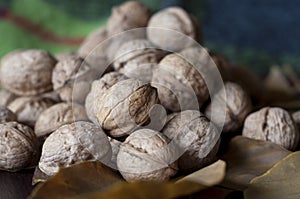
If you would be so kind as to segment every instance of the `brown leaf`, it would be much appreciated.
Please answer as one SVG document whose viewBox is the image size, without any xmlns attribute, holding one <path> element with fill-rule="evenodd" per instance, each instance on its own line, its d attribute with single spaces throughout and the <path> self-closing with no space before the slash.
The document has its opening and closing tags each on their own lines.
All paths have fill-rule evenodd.
<svg viewBox="0 0 300 199">
<path fill-rule="evenodd" d="M 244 194 L 246 199 L 275 199 L 273 198 L 280 199 L 299 199 L 300 197 L 300 152 L 296 152 L 291 154 L 276 164 L 269 170 L 264 174 L 254 179 L 250 182 L 249 187 Z"/>
<path fill-rule="evenodd" d="M 255 140 L 241 136 L 237 136 L 230 141 L 228 150 L 222 159 L 226 161 L 227 165 L 227 169 L 225 178 L 223 182 L 222 181 L 222 186 L 233 189 L 242 190 L 246 188 L 250 180 L 262 174 L 273 166 L 277 162 L 292 152 L 286 150 L 279 146 L 270 142 Z"/>
</svg>

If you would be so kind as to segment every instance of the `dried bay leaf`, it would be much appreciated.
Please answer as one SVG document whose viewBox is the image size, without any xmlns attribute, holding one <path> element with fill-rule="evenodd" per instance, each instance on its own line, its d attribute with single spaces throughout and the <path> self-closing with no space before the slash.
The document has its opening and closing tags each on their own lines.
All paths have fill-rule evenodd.
<svg viewBox="0 0 300 199">
<path fill-rule="evenodd" d="M 252 179 L 260 175 L 261 175 L 269 169 L 276 163 L 291 153 L 291 152 L 277 145 L 270 142 L 255 140 L 241 136 L 236 136 L 230 141 L 228 150 L 222 158 L 227 163 L 227 167 L 226 174 L 225 178 L 221 185 L 225 187 L 240 190 L 244 190 Z"/>
<path fill-rule="evenodd" d="M 296 199 L 300 199 L 300 151 L 291 154 L 274 165 L 272 168 L 262 175 L 251 180 L 249 187 L 244 194 L 246 199 Z"/>
</svg>

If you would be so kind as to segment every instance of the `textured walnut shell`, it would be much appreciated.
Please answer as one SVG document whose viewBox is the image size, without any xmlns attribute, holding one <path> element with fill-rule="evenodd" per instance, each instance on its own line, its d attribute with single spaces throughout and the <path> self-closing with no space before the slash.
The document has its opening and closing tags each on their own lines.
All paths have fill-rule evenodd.
<svg viewBox="0 0 300 199">
<path fill-rule="evenodd" d="M 151 10 L 143 4 L 141 2 L 135 1 L 128 1 L 120 5 L 113 7 L 111 16 L 109 18 L 107 24 L 108 30 L 110 34 L 114 34 L 122 32 L 128 30 L 147 26 L 148 21 L 151 15 Z"/>
<path fill-rule="evenodd" d="M 48 135 L 61 126 L 65 124 L 72 123 L 76 121 L 88 121 L 88 119 L 85 112 L 84 107 L 78 104 L 74 103 L 60 103 L 53 106 L 52 106 L 41 113 L 35 125 L 35 134 L 39 137 L 43 137 Z"/>
<path fill-rule="evenodd" d="M 52 85 L 51 81 L 52 71 L 56 63 L 55 59 L 45 51 L 41 50 L 24 50 L 22 51 L 17 51 L 10 53 L 4 57 L 1 61 L 0 78 L 2 87 L 11 92 L 18 95 L 36 95 L 47 91 L 52 89 Z"/>
<path fill-rule="evenodd" d="M 184 172 L 192 172 L 197 170 L 212 163 L 216 159 L 216 155 L 218 151 L 219 145 L 219 137 L 220 135 L 216 127 L 202 114 L 198 111 L 187 110 L 179 113 L 175 113 L 168 116 L 168 120 L 162 131 L 162 133 L 180 147 L 180 153 L 181 155 L 178 162 L 180 170 Z"/>
<path fill-rule="evenodd" d="M 120 146 L 119 152 L 117 156 L 117 164 L 118 168 L 124 179 L 130 182 L 133 181 L 164 181 L 169 179 L 169 178 L 177 173 L 177 161 L 173 162 L 174 156 L 176 154 L 173 146 L 168 145 L 168 140 L 165 136 L 158 132 L 153 130 L 147 129 L 141 129 L 136 131 L 127 137 L 126 139 Z"/>
<path fill-rule="evenodd" d="M 51 176 L 58 172 L 59 168 L 67 167 L 73 164 L 85 161 L 94 160 L 104 161 L 106 164 L 111 158 L 111 147 L 107 137 L 101 128 L 92 123 L 80 121 L 70 124 L 65 125 L 61 127 L 52 133 L 46 140 L 43 146 L 42 153 L 39 164 L 39 169 L 47 175 Z"/>
<path fill-rule="evenodd" d="M 111 87 L 106 93 L 99 98 L 95 112 L 99 122 L 100 126 L 106 130 L 109 130 L 112 136 L 117 137 L 124 136 L 138 126 L 145 124 L 149 121 L 149 112 L 152 106 L 158 103 L 158 98 L 156 89 L 138 80 L 132 79 L 128 79 L 126 80 L 120 81 Z"/>
<path fill-rule="evenodd" d="M 39 156 L 38 143 L 37 139 L 31 128 L 19 123 L 15 122 L 7 122 L 9 123 L 0 124 L 0 169 L 12 171 L 16 171 L 34 166 L 38 161 Z"/>
<path fill-rule="evenodd" d="M 155 68 L 153 72 L 152 85 L 157 88 L 160 101 L 163 106 L 170 110 L 174 112 L 182 110 L 194 109 L 198 109 L 207 100 L 209 96 L 209 92 L 205 82 L 201 75 L 196 68 L 182 57 L 176 54 L 170 54 L 163 58 L 159 64 L 158 68 Z"/>
<path fill-rule="evenodd" d="M 269 141 L 279 145 L 289 150 L 293 150 L 296 148 L 299 141 L 299 134 L 298 129 L 292 118 L 288 112 L 283 109 L 275 107 L 273 108 L 268 107 L 260 109 L 260 110 L 249 115 L 246 119 L 244 125 L 243 131 L 242 135 L 253 139 L 260 140 Z"/>
<path fill-rule="evenodd" d="M 127 77 L 120 73 L 116 72 L 111 72 L 106 74 L 101 78 L 99 80 L 95 80 L 92 84 L 91 89 L 89 93 L 86 98 L 85 103 L 86 112 L 88 117 L 93 123 L 98 124 L 98 122 L 97 118 L 95 114 L 95 108 L 97 103 L 102 103 L 97 101 L 101 98 L 101 97 L 108 89 L 119 81 L 127 79 Z"/>
<path fill-rule="evenodd" d="M 0 123 L 10 122 L 13 121 L 17 121 L 17 116 L 10 110 L 3 106 L 0 106 Z"/>
<path fill-rule="evenodd" d="M 51 100 L 47 98 L 37 97 L 20 97 L 11 102 L 8 106 L 8 108 L 17 115 L 17 118 L 18 122 L 25 124 L 31 127 L 34 127 L 35 123 L 42 112 L 54 104 L 55 103 Z"/>
<path fill-rule="evenodd" d="M 13 100 L 17 98 L 18 97 L 14 94 L 10 92 L 5 90 L 1 90 L 0 93 L 0 106 L 6 106 L 13 101 Z"/>
<path fill-rule="evenodd" d="M 235 83 L 227 82 L 224 87 L 225 90 L 221 90 L 212 97 L 214 103 L 214 107 L 216 110 L 220 110 L 224 109 L 223 105 L 227 106 L 225 107 L 226 112 L 225 121 L 222 121 L 224 116 L 216 115 L 212 118 L 214 123 L 219 127 L 224 122 L 224 125 L 222 131 L 223 133 L 232 132 L 237 130 L 242 126 L 247 115 L 251 112 L 252 108 L 251 100 L 247 93 L 242 89 L 242 87 Z M 209 118 L 211 118 L 212 110 L 212 104 L 209 104 L 205 111 L 205 115 Z M 226 96 L 226 98 L 222 97 Z"/>
<path fill-rule="evenodd" d="M 197 39 L 197 30 L 195 26 L 194 27 L 194 22 L 191 18 L 188 13 L 185 12 L 182 8 L 176 7 L 171 7 L 158 12 L 151 17 L 148 24 L 147 35 L 149 40 L 159 47 L 166 50 L 173 51 L 178 51 L 190 46 L 195 42 L 193 40 L 182 37 L 181 33 L 193 39 Z"/>
</svg>

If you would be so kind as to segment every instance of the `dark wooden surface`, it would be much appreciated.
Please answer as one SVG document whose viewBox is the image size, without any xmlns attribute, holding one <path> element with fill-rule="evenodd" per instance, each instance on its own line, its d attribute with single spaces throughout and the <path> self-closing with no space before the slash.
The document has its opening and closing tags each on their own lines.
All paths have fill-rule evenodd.
<svg viewBox="0 0 300 199">
<path fill-rule="evenodd" d="M 2 171 L 0 171 L 0 199 L 25 199 L 31 192 L 34 187 L 31 184 L 31 182 L 34 170 L 32 168 L 31 170 L 27 170 L 19 172 L 13 173 Z"/>
</svg>

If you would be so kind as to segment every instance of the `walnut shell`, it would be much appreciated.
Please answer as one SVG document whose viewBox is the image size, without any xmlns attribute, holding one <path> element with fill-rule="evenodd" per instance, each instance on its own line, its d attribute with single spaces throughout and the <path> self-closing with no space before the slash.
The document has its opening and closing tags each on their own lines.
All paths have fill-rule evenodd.
<svg viewBox="0 0 300 199">
<path fill-rule="evenodd" d="M 103 77 L 98 80 L 93 81 L 90 92 L 89 93 L 86 98 L 85 102 L 85 106 L 86 112 L 88 117 L 93 123 L 98 124 L 98 120 L 95 114 L 95 107 L 97 103 L 102 103 L 97 100 L 101 98 L 101 97 L 108 89 L 119 81 L 127 79 L 127 77 L 120 73 L 116 72 L 111 72 L 106 74 Z"/>
<path fill-rule="evenodd" d="M 163 106 L 168 109 L 174 112 L 182 110 L 186 110 L 193 109 L 198 110 L 202 105 L 209 97 L 209 92 L 205 82 L 201 75 L 195 67 L 179 55 L 175 54 L 170 54 L 163 58 L 159 64 L 158 68 L 155 68 L 153 72 L 152 85 L 157 88 L 160 101 Z"/>
<path fill-rule="evenodd" d="M 18 97 L 14 94 L 10 92 L 5 90 L 1 90 L 0 93 L 0 106 L 6 106 L 13 101 L 13 100 L 17 98 Z"/>
<path fill-rule="evenodd" d="M 117 165 L 117 156 L 119 152 L 120 146 L 123 143 L 115 139 L 113 139 L 109 137 L 109 139 L 108 137 L 111 147 L 112 151 L 112 155 L 111 160 L 109 163 L 109 166 L 114 169 L 117 170 L 118 170 Z"/>
<path fill-rule="evenodd" d="M 17 95 L 36 95 L 48 91 L 52 89 L 52 85 L 51 80 L 52 71 L 57 61 L 47 52 L 42 50 L 24 50 L 22 51 L 15 51 L 6 55 L 1 61 L 0 78 L 2 87 L 11 92 Z"/>
<path fill-rule="evenodd" d="M 16 171 L 34 166 L 38 162 L 39 154 L 39 147 L 37 139 L 31 128 L 19 123 L 15 122 L 7 122 L 9 123 L 0 124 L 0 169 L 12 171 Z"/>
<path fill-rule="evenodd" d="M 147 129 L 141 129 L 129 135 L 126 139 L 120 146 L 119 152 L 117 156 L 117 164 L 118 168 L 124 179 L 130 182 L 133 181 L 143 181 L 147 180 L 156 181 L 164 181 L 169 179 L 169 178 L 177 173 L 177 161 L 173 162 L 174 156 L 176 150 L 172 146 L 168 145 L 168 140 L 165 136 L 158 132 L 153 130 Z"/>
<path fill-rule="evenodd" d="M 78 57 L 78 53 L 77 52 L 69 51 L 65 51 L 67 52 L 62 52 L 56 55 L 55 57 L 57 61 L 61 61 L 69 59 L 73 59 Z"/>
<path fill-rule="evenodd" d="M 8 108 L 17 115 L 17 118 L 18 122 L 25 124 L 31 127 L 34 127 L 35 123 L 42 112 L 54 104 L 55 103 L 51 100 L 47 98 L 39 97 L 21 97 L 17 98 L 12 102 L 8 105 Z"/>
<path fill-rule="evenodd" d="M 13 121 L 17 121 L 17 116 L 10 110 L 5 107 L 0 105 L 0 123 L 10 122 Z"/>
<path fill-rule="evenodd" d="M 158 103 L 158 98 L 156 89 L 138 80 L 132 79 L 128 79 L 126 80 L 120 81 L 111 87 L 106 93 L 100 97 L 96 105 L 97 107 L 95 111 L 100 126 L 106 130 L 109 130 L 110 135 L 117 137 L 124 136 L 138 126 L 145 124 L 149 121 L 149 112 L 152 106 Z"/>
<path fill-rule="evenodd" d="M 242 87 L 235 83 L 227 82 L 224 87 L 225 90 L 221 90 L 212 97 L 212 100 L 214 104 L 214 108 L 218 110 L 219 109 L 223 109 L 226 105 L 226 111 L 225 122 L 223 120 L 224 118 L 219 115 L 215 115 L 212 119 L 215 124 L 219 127 L 224 122 L 224 126 L 223 127 L 222 132 L 226 133 L 235 131 L 242 127 L 245 119 L 252 109 L 252 105 L 251 100 L 247 93 L 242 89 Z M 205 115 L 209 118 L 211 118 L 212 104 L 209 104 L 205 111 Z M 226 98 L 222 97 L 226 96 Z"/>
<path fill-rule="evenodd" d="M 168 116 L 167 122 L 162 131 L 163 134 L 165 135 L 177 145 L 180 147 L 181 156 L 178 161 L 179 169 L 184 172 L 193 172 L 202 168 L 212 163 L 216 159 L 216 155 L 218 151 L 220 140 L 219 138 L 220 134 L 217 129 L 203 114 L 198 111 L 194 110 L 189 110 L 178 113 L 175 113 Z"/>
<path fill-rule="evenodd" d="M 298 127 L 299 132 L 300 130 L 300 111 L 297 111 L 293 113 L 292 116 L 293 119 L 295 123 Z"/>
<path fill-rule="evenodd" d="M 35 125 L 35 134 L 39 137 L 43 137 L 48 135 L 64 124 L 72 123 L 76 121 L 88 121 L 88 119 L 85 112 L 84 107 L 78 104 L 74 103 L 60 103 L 53 106 L 52 106 L 41 113 Z"/>
<path fill-rule="evenodd" d="M 87 122 L 80 121 L 62 126 L 51 134 L 46 140 L 43 146 L 42 153 L 39 164 L 39 169 L 47 175 L 51 176 L 58 172 L 59 168 L 67 167 L 73 164 L 85 161 L 93 160 L 97 160 L 102 161 L 106 163 L 111 159 L 111 147 L 107 137 L 101 128 L 91 123 Z"/>
<path fill-rule="evenodd" d="M 172 51 L 172 52 L 181 50 L 194 44 L 195 43 L 194 39 L 197 39 L 197 29 L 194 25 L 194 21 L 191 18 L 189 14 L 185 12 L 182 8 L 178 7 L 170 7 L 160 11 L 153 15 L 150 19 L 148 25 L 147 34 L 148 38 L 151 42 L 165 50 Z M 186 35 L 186 37 L 183 36 Z"/>
<path fill-rule="evenodd" d="M 260 140 L 269 141 L 279 145 L 289 150 L 293 150 L 297 147 L 299 140 L 299 134 L 298 129 L 292 118 L 289 113 L 285 110 L 280 108 L 274 107 L 273 108 L 269 107 L 265 107 L 256 112 L 253 113 L 248 116 L 245 121 L 242 135 L 253 139 Z"/>
</svg>

